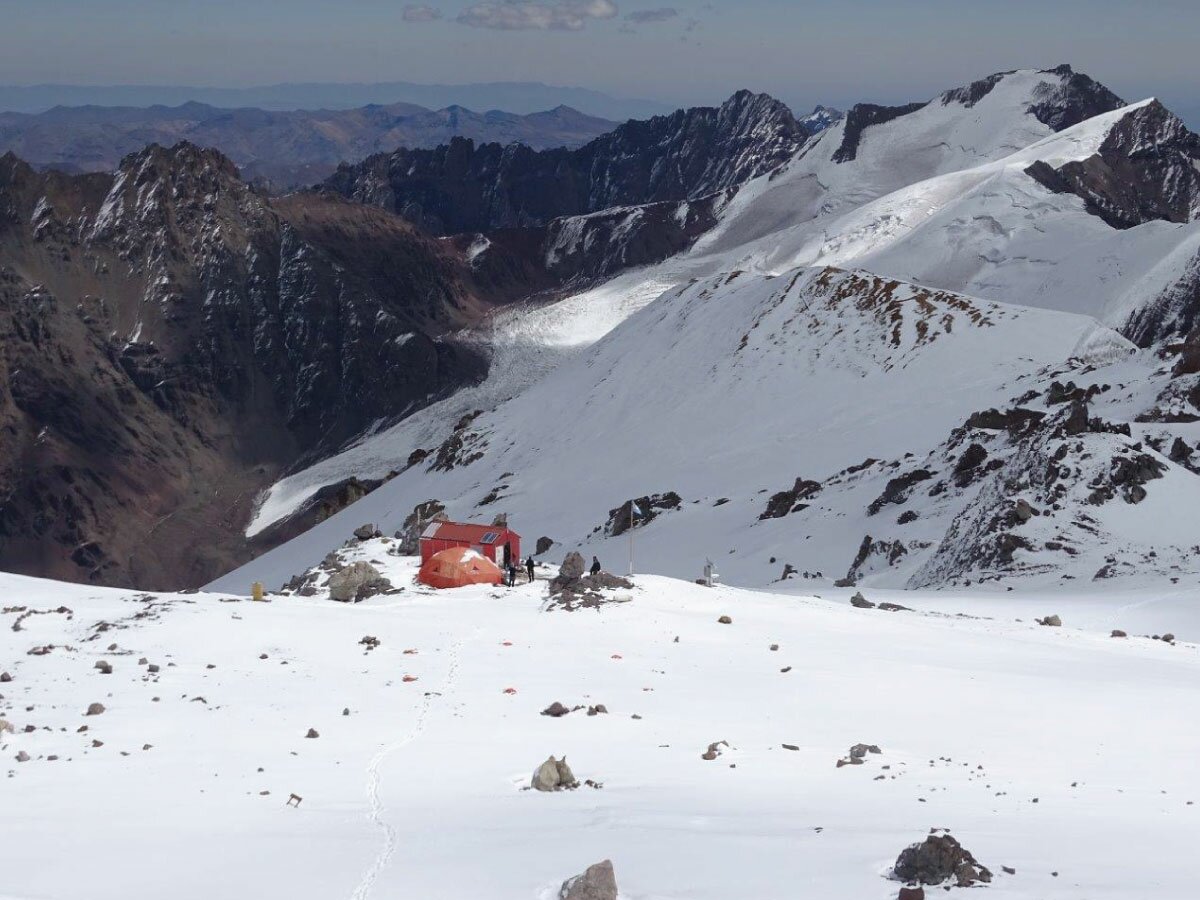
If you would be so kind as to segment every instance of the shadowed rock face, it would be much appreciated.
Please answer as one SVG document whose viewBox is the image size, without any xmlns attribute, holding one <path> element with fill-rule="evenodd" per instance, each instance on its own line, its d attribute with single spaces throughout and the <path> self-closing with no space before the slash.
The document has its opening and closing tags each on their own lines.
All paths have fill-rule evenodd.
<svg viewBox="0 0 1200 900">
<path fill-rule="evenodd" d="M 1044 73 L 1061 76 L 1061 86 L 1048 88 L 1029 110 L 1040 121 L 1056 132 L 1069 128 L 1097 115 L 1116 110 L 1126 105 L 1125 101 L 1103 85 L 1083 73 L 1078 73 L 1065 64 Z"/>
<path fill-rule="evenodd" d="M 1181 223 L 1193 221 L 1200 210 L 1200 137 L 1188 130 L 1183 122 L 1155 101 L 1124 117 L 1112 130 L 1096 154 L 1085 160 L 1068 163 L 1056 170 L 1041 161 L 1030 167 L 1028 174 L 1050 189 L 1060 193 L 1074 193 L 1085 201 L 1088 211 L 1116 228 L 1131 228 L 1149 221 L 1160 220 Z"/>
<path fill-rule="evenodd" d="M 587 214 L 612 208 L 705 197 L 769 171 L 790 158 L 809 136 L 784 105 L 765 95 L 741 91 L 717 108 L 699 107 L 644 121 L 631 121 L 577 150 L 535 151 L 523 145 L 481 144 L 460 138 L 434 150 L 402 150 L 372 157 L 357 165 L 343 167 L 323 185 L 329 191 L 389 209 L 439 235 L 547 225 L 553 219 Z"/>
<path fill-rule="evenodd" d="M 0 477 L 0 568 L 58 578 L 161 589 L 201 584 L 251 552 L 241 534 L 253 495 L 296 461 L 326 452 L 379 419 L 395 418 L 484 375 L 487 363 L 474 351 L 442 338 L 446 331 L 471 321 L 484 310 L 453 260 L 404 222 L 382 211 L 309 194 L 271 202 L 246 186 L 226 157 L 184 144 L 168 150 L 155 146 L 126 158 L 115 175 L 68 176 L 37 173 L 10 155 L 0 159 Z"/>
</svg>

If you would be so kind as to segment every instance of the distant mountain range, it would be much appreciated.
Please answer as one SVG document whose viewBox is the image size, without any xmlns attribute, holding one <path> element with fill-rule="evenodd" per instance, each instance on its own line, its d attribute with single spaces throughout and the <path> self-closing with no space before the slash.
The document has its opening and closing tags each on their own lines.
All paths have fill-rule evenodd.
<svg viewBox="0 0 1200 900">
<path fill-rule="evenodd" d="M 435 110 L 405 103 L 366 106 L 348 110 L 278 111 L 249 107 L 226 109 L 192 101 L 178 106 L 122 107 L 87 106 L 54 108 L 38 114 L 0 113 L 0 152 L 10 151 L 39 168 L 55 168 L 66 172 L 113 171 L 124 157 L 152 143 L 171 145 L 181 140 L 219 149 L 240 167 L 245 178 L 281 191 L 326 179 L 342 161 L 354 161 L 399 147 L 432 148 L 462 136 L 481 142 L 522 143 L 535 149 L 579 146 L 615 127 L 612 121 L 587 115 L 565 105 L 525 115 L 495 110 L 479 113 L 458 105 Z"/>
<path fill-rule="evenodd" d="M 566 105 L 598 117 L 620 121 L 671 112 L 675 107 L 644 99 L 619 98 L 586 88 L 552 86 L 534 82 L 504 82 L 449 85 L 382 82 L 378 83 L 290 83 L 240 88 L 118 85 L 102 86 L 64 85 L 0 86 L 0 111 L 40 113 L 58 106 L 121 106 L 126 107 L 177 106 L 193 102 L 224 108 L 256 107 L 275 111 L 306 109 L 349 109 L 370 105 L 411 104 L 431 109 L 458 106 L 484 110 L 501 109 L 522 115 Z"/>
</svg>

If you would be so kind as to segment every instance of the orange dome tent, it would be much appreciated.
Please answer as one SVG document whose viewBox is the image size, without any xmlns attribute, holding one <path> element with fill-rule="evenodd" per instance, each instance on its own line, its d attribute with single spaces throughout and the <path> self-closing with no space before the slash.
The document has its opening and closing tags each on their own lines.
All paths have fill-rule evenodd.
<svg viewBox="0 0 1200 900">
<path fill-rule="evenodd" d="M 489 584 L 498 585 L 503 582 L 503 576 L 499 567 L 476 550 L 465 547 L 453 547 L 441 551 L 433 555 L 421 566 L 418 578 L 420 582 L 435 588 L 448 588 L 459 587 L 475 584 Z"/>
</svg>

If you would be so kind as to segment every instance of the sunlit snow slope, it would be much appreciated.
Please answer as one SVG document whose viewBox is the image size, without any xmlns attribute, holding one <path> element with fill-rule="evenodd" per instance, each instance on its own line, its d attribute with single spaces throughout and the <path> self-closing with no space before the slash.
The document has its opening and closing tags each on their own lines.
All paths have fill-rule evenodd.
<svg viewBox="0 0 1200 900">
<path fill-rule="evenodd" d="M 16 730 L 0 735 L 5 774 L 0 840 L 4 896 L 108 899 L 167 896 L 187 900 L 224 896 L 452 900 L 552 900 L 561 881 L 600 859 L 612 858 L 623 898 L 778 900 L 799 895 L 844 900 L 895 898 L 898 885 L 885 877 L 900 850 L 944 826 L 997 875 L 985 893 L 998 900 L 1185 900 L 1195 895 L 1191 851 L 1200 817 L 1200 787 L 1190 755 L 1198 740 L 1199 659 L 1195 645 L 1141 638 L 1154 612 L 1096 597 L 1042 597 L 1029 611 L 1063 614 L 1064 628 L 1043 628 L 976 597 L 908 595 L 906 604 L 934 603 L 952 614 L 863 610 L 822 599 L 709 588 L 647 575 L 598 610 L 541 612 L 545 581 L 511 590 L 481 587 L 435 592 L 413 585 L 414 564 L 377 539 L 354 546 L 342 559 L 374 560 L 403 592 L 347 606 L 318 595 L 256 603 L 223 595 L 144 595 L 0 576 L 4 605 L 0 653 L 13 680 L 0 686 L 0 713 Z M 577 776 L 604 785 L 549 795 L 525 790 L 535 765 L 564 753 Z M 1195 632 L 1194 601 L 1169 613 L 1182 642 Z M 603 714 L 538 715 L 552 702 L 606 706 Z M 858 741 L 880 746 L 862 766 L 834 767 Z M 700 759 L 709 743 L 728 741 L 717 760 Z M 105 705 L 102 715 L 83 715 L 93 701 Z M 1085 615 L 1104 630 L 1078 630 Z M 1110 639 L 1108 622 L 1132 636 Z M 382 642 L 366 652 L 365 634 Z"/>
</svg>

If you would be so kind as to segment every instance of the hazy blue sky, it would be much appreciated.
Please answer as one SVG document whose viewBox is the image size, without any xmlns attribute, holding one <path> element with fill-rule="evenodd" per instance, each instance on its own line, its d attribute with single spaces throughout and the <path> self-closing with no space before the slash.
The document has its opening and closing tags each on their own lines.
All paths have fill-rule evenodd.
<svg viewBox="0 0 1200 900">
<path fill-rule="evenodd" d="M 547 0 L 543 2 L 427 0 L 424 4 L 371 0 L 0 0 L 0 83 L 179 84 L 231 86 L 288 81 L 389 81 L 448 82 L 522 80 L 581 86 L 675 103 L 712 102 L 742 86 L 767 91 L 796 106 L 918 99 L 997 70 L 1070 62 L 1131 100 L 1154 94 L 1180 109 L 1200 107 L 1200 70 L 1194 49 L 1200 25 L 1199 0 L 1143 0 L 1141 4 L 1111 0 L 842 0 L 836 4 L 763 0 L 692 2 L 685 0 Z"/>
</svg>

